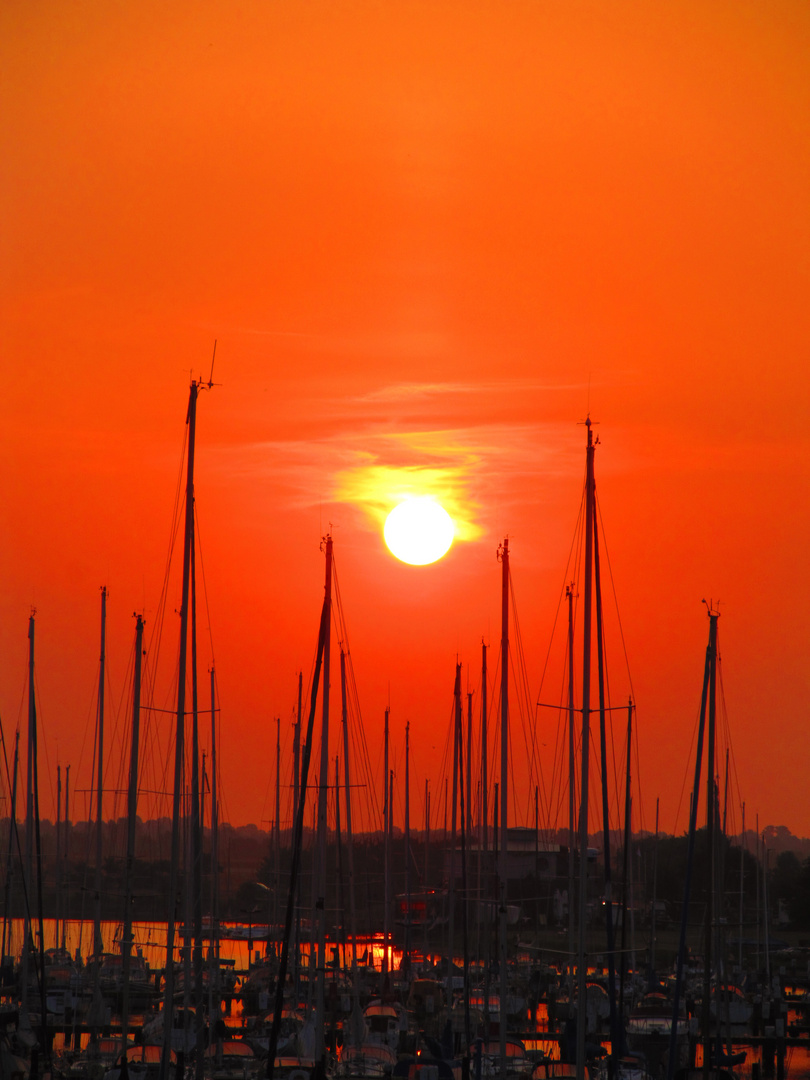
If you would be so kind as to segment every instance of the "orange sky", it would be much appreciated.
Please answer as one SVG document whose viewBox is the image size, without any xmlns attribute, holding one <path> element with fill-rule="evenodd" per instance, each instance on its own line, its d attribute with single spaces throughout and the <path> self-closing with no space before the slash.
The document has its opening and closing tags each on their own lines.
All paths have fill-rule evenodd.
<svg viewBox="0 0 810 1080">
<path fill-rule="evenodd" d="M 0 708 L 7 739 L 24 719 L 28 614 L 36 605 L 43 783 L 54 788 L 56 764 L 71 764 L 71 784 L 89 787 L 100 584 L 109 586 L 110 707 L 119 743 L 136 608 L 155 634 L 180 462 L 189 373 L 207 375 L 217 338 L 216 389 L 200 399 L 197 497 L 210 616 L 201 617 L 201 665 L 217 658 L 223 722 L 222 773 L 227 815 L 234 824 L 273 817 L 274 716 L 281 715 L 286 756 L 298 670 L 312 665 L 324 569 L 318 541 L 330 524 L 372 768 L 379 768 L 382 716 L 389 697 L 400 784 L 406 720 L 412 723 L 414 817 L 421 820 L 424 777 L 438 790 L 458 653 L 478 698 L 481 635 L 497 664 L 500 595 L 496 545 L 508 533 L 531 699 L 537 699 L 580 503 L 586 411 L 598 422 L 597 483 L 638 714 L 639 748 L 635 805 L 648 828 L 659 796 L 663 829 L 685 829 L 687 777 L 708 625 L 701 598 L 720 600 L 725 699 L 735 770 L 731 814 L 739 829 L 739 809 L 810 836 L 808 761 L 808 278 L 810 231 L 810 11 L 804 1 L 771 3 L 355 2 L 35 4 L 9 1 L 0 10 L 2 273 Z M 468 535 L 435 567 L 407 568 L 385 552 L 377 519 L 389 480 L 405 476 L 437 483 L 463 518 Z M 175 564 L 160 651 L 156 705 L 168 708 L 177 647 L 178 568 Z M 612 700 L 622 704 L 630 690 L 615 619 L 608 639 Z M 536 730 L 550 802 L 557 717 L 544 712 Z M 559 623 L 542 699 L 560 699 Z M 167 718 L 154 713 L 153 750 L 168 740 Z M 533 814 L 525 785 L 516 798 L 519 819 Z M 120 786 L 114 749 L 108 786 Z M 517 717 L 514 754 L 525 744 Z"/>
</svg>

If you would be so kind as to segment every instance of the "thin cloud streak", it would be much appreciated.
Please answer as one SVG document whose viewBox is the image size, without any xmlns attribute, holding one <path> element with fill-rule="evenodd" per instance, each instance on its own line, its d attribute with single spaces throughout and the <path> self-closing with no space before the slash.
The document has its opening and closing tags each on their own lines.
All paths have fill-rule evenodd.
<svg viewBox="0 0 810 1080">
<path fill-rule="evenodd" d="M 338 433 L 318 439 L 263 442 L 216 451 L 224 469 L 233 474 L 276 480 L 288 489 L 289 506 L 302 510 L 330 501 L 360 509 L 369 529 L 378 529 L 393 506 L 411 495 L 432 495 L 448 510 L 456 525 L 456 539 L 472 541 L 482 537 L 481 521 L 496 498 L 502 506 L 523 498 L 527 482 L 548 476 L 576 475 L 581 468 L 580 456 L 552 449 L 566 444 L 557 425 L 484 424 L 475 426 L 396 432 L 354 428 L 351 433 Z"/>
<path fill-rule="evenodd" d="M 448 382 L 398 383 L 387 385 L 348 399 L 352 403 L 379 403 L 407 401 L 454 394 L 467 395 L 490 395 L 494 393 L 505 393 L 543 391 L 551 392 L 579 390 L 587 388 L 587 384 L 555 384 L 530 380 L 514 380 L 507 383 L 496 381 L 477 383 Z"/>
</svg>

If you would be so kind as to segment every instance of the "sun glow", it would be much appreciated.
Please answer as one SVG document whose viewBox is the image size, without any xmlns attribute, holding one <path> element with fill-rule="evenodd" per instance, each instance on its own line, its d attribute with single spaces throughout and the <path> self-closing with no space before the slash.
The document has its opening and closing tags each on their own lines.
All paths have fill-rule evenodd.
<svg viewBox="0 0 810 1080">
<path fill-rule="evenodd" d="M 414 497 L 401 502 L 389 514 L 384 525 L 384 536 L 387 546 L 397 559 L 412 565 L 424 565 L 432 563 L 444 556 L 452 544 L 455 533 L 454 523 L 445 509 L 431 497 Z"/>
</svg>

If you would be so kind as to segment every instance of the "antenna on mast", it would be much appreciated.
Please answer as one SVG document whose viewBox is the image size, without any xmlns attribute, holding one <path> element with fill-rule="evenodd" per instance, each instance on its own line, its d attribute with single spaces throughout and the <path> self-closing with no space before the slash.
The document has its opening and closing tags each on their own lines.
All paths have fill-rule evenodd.
<svg viewBox="0 0 810 1080">
<path fill-rule="evenodd" d="M 217 339 L 215 339 L 213 351 L 211 369 L 209 377 L 208 386 L 210 389 L 213 385 L 213 373 L 216 351 L 217 343 Z"/>
</svg>

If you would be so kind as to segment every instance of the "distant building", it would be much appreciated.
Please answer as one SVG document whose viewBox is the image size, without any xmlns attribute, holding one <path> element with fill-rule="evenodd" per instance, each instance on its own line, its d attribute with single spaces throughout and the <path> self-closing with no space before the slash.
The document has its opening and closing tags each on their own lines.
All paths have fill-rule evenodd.
<svg viewBox="0 0 810 1080">
<path fill-rule="evenodd" d="M 557 844 L 547 844 L 533 828 L 515 826 L 507 829 L 507 852 L 506 871 L 508 880 L 520 880 L 530 878 L 551 881 L 568 875 L 568 848 Z M 472 842 L 467 849 L 468 872 L 477 874 L 479 851 L 478 837 L 474 836 Z M 451 848 L 446 846 L 443 856 L 444 879 L 449 881 L 451 870 Z M 457 843 L 455 855 L 455 876 L 457 883 L 461 877 L 461 849 Z M 491 871 L 495 855 L 492 849 L 492 839 L 490 833 L 490 843 L 487 851 L 483 854 Z M 596 852 L 589 849 L 589 862 L 595 860 Z"/>
</svg>

